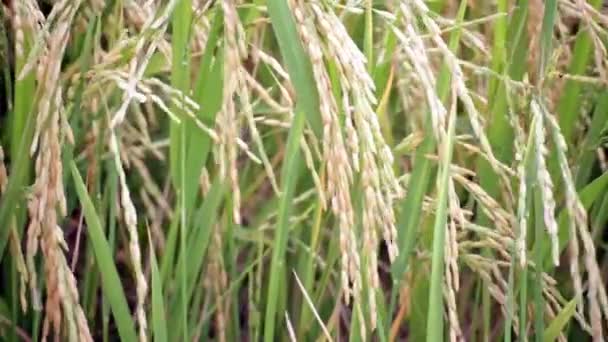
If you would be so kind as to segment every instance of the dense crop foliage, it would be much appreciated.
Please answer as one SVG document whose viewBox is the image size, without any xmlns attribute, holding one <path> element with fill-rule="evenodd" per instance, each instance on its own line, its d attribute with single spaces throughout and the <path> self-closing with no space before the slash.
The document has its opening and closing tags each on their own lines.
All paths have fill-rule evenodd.
<svg viewBox="0 0 608 342">
<path fill-rule="evenodd" d="M 2 2 L 0 42 L 0 275 L 0 336 L 3 340 L 130 341 L 273 341 L 294 340 L 449 341 L 604 340 L 608 333 L 608 156 L 608 2 L 600 0 L 343 0 L 152 0 L 15 0 Z"/>
</svg>

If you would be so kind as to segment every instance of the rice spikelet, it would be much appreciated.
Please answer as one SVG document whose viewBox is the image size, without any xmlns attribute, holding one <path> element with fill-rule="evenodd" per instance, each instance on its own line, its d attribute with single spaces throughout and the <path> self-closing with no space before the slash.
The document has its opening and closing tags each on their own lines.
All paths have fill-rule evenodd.
<svg viewBox="0 0 608 342">
<path fill-rule="evenodd" d="M 545 161 L 545 157 L 548 152 L 545 143 L 545 137 L 544 118 L 539 105 L 534 98 L 531 103 L 531 108 L 533 116 L 533 126 L 534 146 L 536 166 L 536 177 L 538 184 L 538 190 L 540 193 L 543 204 L 543 214 L 545 226 L 551 240 L 552 259 L 555 266 L 559 265 L 559 255 L 558 226 L 555 217 L 555 201 L 553 195 L 553 183 Z"/>
</svg>

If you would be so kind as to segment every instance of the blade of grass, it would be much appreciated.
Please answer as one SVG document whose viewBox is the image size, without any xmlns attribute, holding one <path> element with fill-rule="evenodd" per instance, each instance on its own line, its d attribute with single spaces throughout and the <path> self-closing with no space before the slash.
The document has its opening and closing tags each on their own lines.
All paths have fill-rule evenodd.
<svg viewBox="0 0 608 342">
<path fill-rule="evenodd" d="M 492 117 L 488 117 L 488 139 L 497 158 L 502 161 L 507 161 L 513 158 L 513 134 L 507 111 L 509 110 L 507 98 L 507 90 L 504 82 L 499 82 L 495 93 L 490 92 L 489 112 Z M 517 63 L 527 55 L 526 27 L 528 16 L 528 0 L 520 0 L 509 24 L 510 29 L 508 33 L 511 38 L 508 42 L 509 49 L 508 54 L 508 65 L 504 65 L 502 60 L 495 60 L 496 68 L 495 72 L 515 80 L 520 80 L 524 77 L 525 68 L 520 67 L 526 63 Z M 481 157 L 478 161 L 478 172 L 480 184 L 490 196 L 495 197 L 499 194 L 499 179 L 488 162 Z M 506 34 L 502 19 L 498 20 L 496 29 L 493 55 L 504 56 L 506 52 Z M 479 224 L 488 225 L 488 219 L 485 214 L 480 213 Z M 502 10 L 506 4 L 501 3 Z"/>
<path fill-rule="evenodd" d="M 187 151 L 186 142 L 189 138 L 189 134 L 194 130 L 192 121 L 186 120 L 181 125 L 171 120 L 170 127 L 170 170 L 174 186 L 179 196 L 180 238 L 179 258 L 181 267 L 178 272 L 183 276 L 176 279 L 179 289 L 181 301 L 181 335 L 184 341 L 188 341 L 188 304 L 186 270 L 188 266 L 186 256 L 187 226 L 186 192 L 193 191 L 196 187 L 186 188 L 186 161 Z M 172 49 L 173 55 L 171 75 L 171 82 L 173 87 L 181 91 L 183 95 L 188 95 L 190 88 L 190 68 L 189 41 L 192 24 L 192 5 L 191 0 L 179 0 L 172 14 Z M 175 105 L 176 113 L 180 113 L 181 118 L 185 117 Z M 194 179 L 189 181 L 197 181 L 198 177 Z M 180 316 L 176 314 L 174 317 Z"/>
<path fill-rule="evenodd" d="M 511 39 L 507 41 L 506 17 L 497 20 L 494 34 L 493 65 L 495 73 L 510 77 L 514 80 L 522 80 L 525 69 L 517 67 L 525 63 L 516 63 L 527 54 L 527 43 L 525 38 L 528 6 L 528 0 L 520 0 L 512 18 L 509 23 L 510 29 L 508 33 Z M 513 134 L 507 113 L 508 108 L 506 88 L 504 82 L 499 82 L 495 91 L 492 87 L 489 92 L 490 98 L 489 107 L 491 116 L 488 121 L 488 139 L 497 158 L 502 161 L 512 159 L 512 148 Z M 499 190 L 497 177 L 489 164 L 484 159 L 480 157 L 478 169 L 480 184 L 488 194 L 495 197 Z M 499 4 L 499 10 L 506 11 L 506 2 L 501 0 Z M 508 65 L 505 65 L 507 54 L 509 58 Z M 481 217 L 486 217 L 482 213 Z M 507 53 L 507 45 L 509 49 Z"/>
<path fill-rule="evenodd" d="M 544 4 L 544 11 L 540 39 L 540 52 L 539 73 L 539 77 L 543 78 L 547 70 L 549 61 L 551 57 L 553 42 L 553 33 L 555 21 L 557 14 L 557 0 L 546 0 Z"/>
<path fill-rule="evenodd" d="M 300 42 L 295 23 L 286 0 L 268 0 L 266 4 L 277 41 L 297 96 L 296 103 L 296 112 L 289 133 L 283 167 L 281 173 L 281 193 L 279 203 L 279 214 L 275 234 L 270 267 L 270 277 L 268 285 L 266 309 L 264 325 L 264 338 L 266 342 L 274 341 L 275 327 L 275 321 L 277 314 L 280 275 L 284 273 L 284 262 L 290 214 L 293 208 L 292 201 L 300 174 L 300 158 L 299 143 L 302 136 L 306 119 L 316 136 L 321 137 L 322 132 L 318 93 L 312 74 L 312 66 Z"/>
<path fill-rule="evenodd" d="M 264 328 L 264 340 L 267 342 L 274 342 L 276 312 L 277 312 L 279 285 L 280 276 L 285 266 L 285 252 L 287 245 L 287 236 L 289 228 L 289 218 L 293 208 L 292 201 L 301 171 L 300 166 L 301 162 L 299 147 L 299 143 L 303 133 L 304 123 L 304 112 L 298 111 L 294 117 L 289 134 L 286 150 L 286 159 L 283 166 L 281 175 L 282 191 L 279 204 L 279 214 L 275 233 L 272 257 L 270 267 L 270 279 L 268 284 L 267 299 Z"/>
<path fill-rule="evenodd" d="M 118 206 L 115 200 L 117 198 L 118 188 L 118 174 L 115 165 L 112 161 L 106 162 L 106 167 L 108 178 L 108 199 L 109 203 L 108 208 L 108 237 L 110 252 L 113 256 L 115 252 L 116 230 L 116 221 Z M 102 311 L 103 341 L 109 341 L 110 305 L 105 297 L 102 302 Z"/>
<path fill-rule="evenodd" d="M 34 132 L 36 114 L 32 110 L 36 101 L 32 101 L 32 94 L 36 94 L 36 74 L 31 71 L 21 79 L 17 79 L 14 83 L 14 98 L 13 111 L 9 117 L 10 129 L 10 154 L 12 161 L 9 174 L 8 184 L 0 202 L 0 261 L 2 260 L 8 237 L 9 229 L 11 225 L 10 221 L 14 216 L 17 221 L 17 230 L 21 235 L 25 214 L 26 205 L 17 205 L 23 203 L 22 198 L 24 188 L 31 175 L 32 163 L 29 152 Z M 17 75 L 25 65 L 27 57 L 34 42 L 29 29 L 23 29 L 23 54 L 15 56 L 15 70 Z"/>
<path fill-rule="evenodd" d="M 507 55 L 506 51 L 507 45 L 507 23 L 508 19 L 507 16 L 501 16 L 494 21 L 493 44 L 491 65 L 493 70 L 499 74 L 501 74 L 505 68 L 507 60 Z M 508 9 L 508 1 L 504 0 L 497 0 L 497 13 L 506 13 Z M 489 88 L 489 94 L 494 94 L 498 85 L 499 80 L 492 77 Z"/>
<path fill-rule="evenodd" d="M 373 0 L 367 0 L 365 6 L 365 27 L 364 46 L 365 54 L 367 61 L 368 73 L 372 74 L 375 67 L 374 58 L 373 51 L 374 53 L 374 48 L 373 31 L 374 27 L 373 20 Z"/>
<path fill-rule="evenodd" d="M 171 27 L 172 31 L 172 56 L 171 83 L 174 88 L 181 91 L 185 94 L 189 94 L 190 81 L 189 83 L 190 71 L 190 58 L 188 54 L 188 47 L 191 23 L 192 23 L 192 5 L 191 0 L 179 0 L 173 11 Z M 180 166 L 180 160 L 186 156 L 180 154 L 180 137 L 181 131 L 180 124 L 171 119 L 170 126 L 170 171 L 173 183 L 176 189 L 179 189 L 179 178 L 181 174 L 179 170 Z M 179 114 L 180 119 L 185 116 L 177 106 L 173 106 L 172 111 Z M 183 121 L 184 126 L 190 124 Z"/>
<path fill-rule="evenodd" d="M 608 222 L 608 191 L 603 196 L 603 197 L 594 207 L 594 211 L 590 217 L 591 223 L 590 227 L 595 241 L 599 242 L 602 236 L 606 222 Z"/>
<path fill-rule="evenodd" d="M 583 99 L 581 95 L 582 88 L 582 84 L 574 80 L 567 80 L 559 100 L 557 107 L 558 121 L 563 135 L 567 143 L 571 144 L 577 121 L 580 117 L 580 110 Z M 568 73 L 574 75 L 579 75 L 584 73 L 592 56 L 593 45 L 588 32 L 584 28 L 578 35 L 574 44 L 573 50 L 573 55 L 568 69 Z M 602 6 L 602 0 L 588 0 L 587 2 L 597 10 Z"/>
<path fill-rule="evenodd" d="M 226 190 L 226 184 L 218 178 L 216 178 L 205 198 L 204 202 L 196 214 L 194 220 L 196 228 L 189 239 L 187 246 L 188 253 L 187 258 L 191 260 L 187 275 L 188 283 L 187 281 L 188 297 L 190 298 L 203 263 L 209 244 L 213 226 L 217 221 L 218 210 L 222 202 L 223 197 Z"/>
<path fill-rule="evenodd" d="M 187 308 L 192 296 L 198 276 L 202 270 L 202 266 L 205 259 L 206 252 L 208 248 L 213 225 L 217 222 L 218 209 L 221 203 L 225 190 L 225 186 L 223 180 L 218 177 L 214 181 L 201 206 L 193 218 L 193 224 L 194 230 L 190 232 L 190 236 L 187 241 L 184 249 L 187 254 L 185 258 L 188 260 L 188 267 L 184 269 L 183 258 L 178 260 L 174 277 L 185 290 L 181 289 L 172 302 L 169 319 L 171 327 L 178 326 L 181 322 L 180 312 L 184 309 L 184 300 Z M 171 331 L 174 340 L 179 334 L 188 336 L 189 331 Z"/>
<path fill-rule="evenodd" d="M 322 133 L 322 126 L 317 89 L 312 74 L 312 67 L 308 58 L 300 42 L 300 40 L 290 8 L 285 0 L 266 0 L 267 8 L 275 35 L 292 83 L 295 89 L 297 99 L 296 99 L 298 111 L 303 111 L 307 117 L 307 121 L 317 137 L 321 139 Z"/>
<path fill-rule="evenodd" d="M 397 39 L 394 32 L 391 30 L 387 30 L 384 38 L 383 45 L 386 51 L 385 56 L 385 60 L 378 60 L 376 65 L 374 68 L 373 77 L 376 88 L 378 94 L 382 94 L 386 93 L 386 87 L 389 83 L 388 81 L 389 79 L 390 71 L 392 68 L 393 60 L 390 56 L 394 56 L 394 52 L 398 45 L 397 43 Z"/>
<path fill-rule="evenodd" d="M 173 219 L 169 227 L 168 232 L 167 241 L 165 247 L 161 264 L 161 278 L 165 287 L 172 280 L 171 276 L 174 271 L 175 258 L 177 253 L 177 242 L 179 230 L 179 220 Z M 176 212 L 179 212 L 179 205 L 176 209 Z"/>
<path fill-rule="evenodd" d="M 199 74 L 194 89 L 194 98 L 200 106 L 198 117 L 201 121 L 211 127 L 214 123 L 217 112 L 221 109 L 223 85 L 223 49 L 217 49 L 217 56 L 214 57 L 223 22 L 223 13 L 217 9 L 199 68 Z M 211 148 L 211 138 L 192 123 L 188 135 L 186 169 L 185 208 L 187 217 L 191 216 L 199 188 L 198 183 L 202 169 L 206 162 Z"/>
<path fill-rule="evenodd" d="M 185 160 L 187 151 L 186 142 L 192 129 L 192 122 L 185 121 L 180 124 L 171 120 L 170 125 L 170 175 L 179 198 L 180 230 L 179 229 L 180 241 L 179 258 L 181 267 L 180 272 L 183 278 L 176 278 L 181 300 L 181 328 L 184 341 L 188 339 L 188 323 L 186 286 L 186 272 L 185 241 L 187 241 L 186 202 L 186 178 Z M 192 7 L 191 0 L 180 0 L 174 9 L 172 15 L 172 58 L 171 81 L 172 86 L 180 91 L 185 95 L 189 95 L 190 81 L 190 69 L 189 42 L 190 30 L 192 22 Z M 175 104 L 172 109 L 182 118 L 186 117 Z"/>
<path fill-rule="evenodd" d="M 450 180 L 450 167 L 452 160 L 454 141 L 454 136 L 456 117 L 456 112 L 451 112 L 450 117 L 447 135 L 444 142 L 440 167 L 440 177 L 438 181 L 438 197 L 433 234 L 431 277 L 429 293 L 429 307 L 427 323 L 427 342 L 443 341 L 444 336 L 443 321 L 444 304 L 443 299 L 444 254 L 445 246 L 445 233 L 447 226 L 447 215 L 448 191 Z"/>
<path fill-rule="evenodd" d="M 321 231 L 322 215 L 323 210 L 322 205 L 319 201 L 315 210 L 314 219 L 311 231 L 310 246 L 311 253 L 305 256 L 303 278 L 303 290 L 310 292 L 312 292 L 314 281 L 315 263 L 313 257 L 317 250 Z M 307 325 L 311 323 L 310 315 L 313 313 L 309 307 L 303 305 L 300 313 L 300 317 L 298 327 L 298 333 L 299 340 L 303 340 L 303 334 L 307 329 Z"/>
<path fill-rule="evenodd" d="M 152 305 L 152 325 L 154 340 L 160 342 L 164 342 L 168 341 L 167 329 L 163 295 L 162 283 L 158 266 L 151 236 L 148 230 L 148 237 L 150 249 L 151 277 Z"/>
<path fill-rule="evenodd" d="M 27 120 L 26 127 L 21 138 L 21 142 L 19 145 L 19 152 L 16 156 L 16 159 L 11 167 L 10 175 L 7 186 L 0 203 L 0 261 L 3 256 L 8 239 L 9 230 L 11 226 L 10 220 L 17 212 L 18 204 L 23 202 L 24 189 L 26 182 L 29 177 L 29 171 L 31 166 L 29 154 L 29 149 L 35 125 L 35 120 L 34 115 L 29 115 Z"/>
<path fill-rule="evenodd" d="M 573 316 L 576 310 L 577 300 L 576 298 L 568 302 L 562 309 L 555 318 L 546 329 L 544 332 L 543 342 L 549 342 L 558 340 L 559 335 Z"/>
<path fill-rule="evenodd" d="M 35 73 L 31 71 L 21 79 L 17 79 L 14 83 L 14 92 L 11 83 L 9 49 L 15 54 L 14 69 L 16 74 L 21 71 L 26 63 L 28 55 L 36 38 L 29 28 L 21 28 L 23 50 L 20 54 L 9 43 L 5 30 L 6 26 L 2 23 L 2 61 L 3 77 L 6 88 L 6 99 L 8 114 L 8 129 L 6 133 L 9 139 L 9 153 L 12 160 L 9 180 L 5 191 L 0 202 L 0 262 L 3 257 L 10 229 L 15 229 L 18 239 L 22 234 L 27 219 L 25 200 L 23 196 L 25 188 L 31 176 L 33 164 L 29 152 L 34 132 L 36 114 L 33 109 L 37 102 L 31 97 L 36 91 Z M 11 319 L 14 323 L 11 328 L 9 338 L 12 342 L 17 340 L 16 324 L 20 315 L 18 300 L 18 282 L 17 269 L 15 263 L 11 262 L 9 266 L 10 276 L 7 282 L 11 296 Z M 3 7 L 1 17 L 4 23 L 9 22 Z M 40 313 L 37 309 L 34 314 L 36 319 Z M 13 101 L 13 107 L 11 112 L 11 101 Z"/>
<path fill-rule="evenodd" d="M 73 160 L 70 164 L 70 168 L 77 192 L 87 223 L 87 231 L 90 241 L 95 253 L 96 261 L 98 264 L 102 281 L 102 290 L 110 305 L 119 333 L 121 340 L 128 342 L 137 342 L 137 336 L 134 326 L 135 326 L 128 307 L 126 299 L 108 242 L 105 237 L 97 214 L 92 201 L 87 192 L 86 187 Z"/>
<path fill-rule="evenodd" d="M 185 342 L 189 339 L 188 318 L 188 311 L 187 280 L 188 259 L 186 257 L 188 236 L 188 225 L 186 209 L 186 142 L 188 130 L 186 124 L 180 126 L 180 135 L 179 133 L 180 147 L 179 170 L 180 176 L 179 178 L 180 184 L 177 192 L 179 196 L 180 208 L 179 212 L 180 230 L 179 258 L 180 272 L 182 276 L 175 279 L 179 284 L 181 300 L 181 317 L 183 340 Z"/>
</svg>

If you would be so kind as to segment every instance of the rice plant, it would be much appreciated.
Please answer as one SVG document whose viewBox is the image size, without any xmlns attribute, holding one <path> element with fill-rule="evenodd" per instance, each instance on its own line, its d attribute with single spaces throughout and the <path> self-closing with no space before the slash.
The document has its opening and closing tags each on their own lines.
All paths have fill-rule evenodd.
<svg viewBox="0 0 608 342">
<path fill-rule="evenodd" d="M 605 340 L 608 331 L 608 2 L 601 0 L 343 0 L 151 0 L 8 0 L 1 3 L 0 58 L 0 339 L 8 341 L 387 341 L 527 341 Z"/>
</svg>

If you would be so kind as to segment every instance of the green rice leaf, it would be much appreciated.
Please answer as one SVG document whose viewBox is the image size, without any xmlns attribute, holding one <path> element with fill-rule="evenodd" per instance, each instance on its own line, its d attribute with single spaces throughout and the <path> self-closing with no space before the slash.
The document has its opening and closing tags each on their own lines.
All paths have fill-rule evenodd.
<svg viewBox="0 0 608 342">
<path fill-rule="evenodd" d="M 87 223 L 87 231 L 91 243 L 100 272 L 104 297 L 108 300 L 122 341 L 131 342 L 136 342 L 137 338 L 132 317 L 129 310 L 121 282 L 114 261 L 109 245 L 104 235 L 98 215 L 92 201 L 87 192 L 86 187 L 73 160 L 70 164 L 71 172 Z"/>
<path fill-rule="evenodd" d="M 576 298 L 568 302 L 562 309 L 555 318 L 545 330 L 543 338 L 543 342 L 549 342 L 556 341 L 562 331 L 566 326 L 573 316 L 576 310 L 577 301 Z"/>
</svg>

